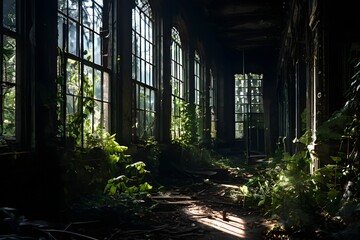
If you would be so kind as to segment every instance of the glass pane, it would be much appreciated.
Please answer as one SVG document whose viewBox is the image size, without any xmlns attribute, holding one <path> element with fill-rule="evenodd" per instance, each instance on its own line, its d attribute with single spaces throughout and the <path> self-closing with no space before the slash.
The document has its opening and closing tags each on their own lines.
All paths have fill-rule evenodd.
<svg viewBox="0 0 360 240">
<path fill-rule="evenodd" d="M 109 114 L 110 108 L 108 103 L 103 103 L 103 120 L 102 118 L 103 124 L 103 126 L 107 132 L 108 131 L 110 130 L 110 116 Z"/>
<path fill-rule="evenodd" d="M 142 37 L 146 37 L 146 23 L 144 19 L 145 17 L 143 13 L 141 13 L 140 16 L 140 23 L 141 31 L 140 33 Z"/>
<path fill-rule="evenodd" d="M 86 116 L 86 118 L 84 120 L 83 127 L 83 131 L 84 135 L 92 133 L 94 131 L 93 124 L 93 116 L 89 110 L 88 111 L 88 106 L 94 106 L 94 104 L 92 100 L 90 100 L 86 103 L 88 104 L 84 104 L 83 109 L 83 114 L 87 115 Z"/>
<path fill-rule="evenodd" d="M 84 70 L 83 85 L 83 96 L 86 97 L 93 98 L 94 96 L 94 92 L 93 75 L 93 70 L 92 68 L 88 66 L 84 66 Z"/>
<path fill-rule="evenodd" d="M 176 92 L 176 87 L 175 80 L 172 76 L 171 81 L 172 79 L 171 83 L 172 95 L 177 95 Z"/>
<path fill-rule="evenodd" d="M 73 115 L 77 113 L 79 109 L 79 99 L 80 98 L 69 95 L 67 95 L 66 98 L 67 98 L 66 111 L 67 115 Z"/>
<path fill-rule="evenodd" d="M 2 57 L 2 75 L 1 84 L 2 104 L 1 108 L 2 120 L 0 132 L 0 135 L 9 136 L 15 136 L 15 129 L 16 97 L 16 41 L 14 38 L 3 36 Z"/>
<path fill-rule="evenodd" d="M 145 83 L 145 74 L 146 70 L 145 65 L 145 61 L 143 60 L 141 60 L 141 82 Z"/>
<path fill-rule="evenodd" d="M 147 65 L 147 75 L 148 85 L 150 86 L 154 86 L 152 74 L 153 74 L 152 69 L 152 65 L 148 64 Z"/>
<path fill-rule="evenodd" d="M 57 27 L 58 33 L 58 46 L 62 49 L 64 49 L 64 35 L 66 36 L 64 32 L 64 27 L 65 21 L 64 23 L 65 19 L 61 16 L 59 14 L 58 19 L 58 23 Z"/>
<path fill-rule="evenodd" d="M 67 0 L 58 0 L 58 10 L 62 12 L 67 15 Z"/>
<path fill-rule="evenodd" d="M 251 107 L 251 113 L 259 113 L 260 112 L 259 105 L 256 105 L 252 104 Z"/>
<path fill-rule="evenodd" d="M 141 80 L 141 76 L 140 63 L 140 59 L 138 58 L 136 58 L 136 80 L 140 81 Z"/>
<path fill-rule="evenodd" d="M 13 38 L 8 37 L 4 36 L 3 41 L 3 71 L 3 78 L 2 80 L 7 83 L 16 83 L 16 40 Z"/>
<path fill-rule="evenodd" d="M 185 98 L 185 94 L 184 89 L 185 91 L 184 87 L 184 83 L 182 82 L 180 82 L 180 87 L 179 85 L 180 91 L 180 96 L 181 98 Z"/>
<path fill-rule="evenodd" d="M 139 109 L 140 107 L 140 86 L 136 84 L 135 87 L 135 89 L 136 93 L 135 91 L 136 104 L 136 108 Z"/>
<path fill-rule="evenodd" d="M 145 59 L 147 62 L 151 62 L 150 55 L 151 57 L 150 51 L 151 53 L 151 46 L 149 42 L 147 41 L 145 41 Z"/>
<path fill-rule="evenodd" d="M 153 30 L 152 23 L 150 19 L 147 30 L 147 37 L 146 37 L 149 42 L 152 43 L 153 43 L 153 38 L 152 40 L 153 34 L 152 35 Z"/>
<path fill-rule="evenodd" d="M 248 102 L 248 98 L 244 96 L 240 98 L 241 105 L 242 104 L 247 104 Z"/>
<path fill-rule="evenodd" d="M 175 65 L 174 61 L 171 61 L 171 76 L 174 77 L 175 77 Z"/>
<path fill-rule="evenodd" d="M 144 112 L 142 111 L 138 111 L 137 114 L 137 125 L 136 123 L 137 129 L 137 134 L 141 139 L 144 131 L 143 125 L 144 127 Z"/>
<path fill-rule="evenodd" d="M 82 0 L 82 24 L 87 27 L 91 29 L 93 28 L 93 23 L 94 19 L 93 14 L 93 4 L 92 0 Z"/>
<path fill-rule="evenodd" d="M 152 66 L 151 64 L 150 68 L 149 72 L 150 70 L 150 74 L 149 85 L 155 87 L 157 86 L 155 86 L 156 82 L 155 84 L 153 74 L 154 73 L 153 68 L 153 64 Z"/>
<path fill-rule="evenodd" d="M 137 12 L 134 8 L 132 11 L 132 27 L 133 31 L 135 31 L 136 25 L 136 20 Z"/>
<path fill-rule="evenodd" d="M 100 31 L 102 27 L 102 9 L 99 5 L 95 4 L 94 5 L 94 31 L 98 33 L 100 33 Z"/>
<path fill-rule="evenodd" d="M 140 39 L 141 39 L 140 35 L 136 34 L 135 38 L 136 38 L 135 40 L 136 50 L 135 54 L 139 57 L 140 57 L 141 51 L 141 44 Z"/>
<path fill-rule="evenodd" d="M 103 0 L 95 0 L 95 2 L 101 6 L 103 6 Z"/>
<path fill-rule="evenodd" d="M 260 93 L 259 88 L 251 88 L 251 95 L 259 95 Z"/>
<path fill-rule="evenodd" d="M 136 9 L 135 14 L 134 23 L 134 27 L 136 28 L 134 28 L 137 33 L 140 34 L 140 18 L 138 9 Z"/>
<path fill-rule="evenodd" d="M 183 69 L 182 65 L 179 65 L 178 67 L 178 71 L 177 69 L 179 75 L 178 76 L 178 77 L 181 82 L 184 78 L 183 77 Z"/>
<path fill-rule="evenodd" d="M 109 74 L 106 72 L 104 72 L 103 75 L 103 101 L 104 101 L 108 102 L 109 100 Z"/>
<path fill-rule="evenodd" d="M 146 132 L 147 136 L 152 136 L 154 135 L 155 115 L 155 114 L 150 112 L 150 114 L 148 111 L 146 121 L 146 128 L 147 126 Z"/>
<path fill-rule="evenodd" d="M 101 39 L 100 35 L 96 34 L 94 34 L 94 59 L 96 64 L 101 65 Z"/>
<path fill-rule="evenodd" d="M 69 53 L 73 54 L 77 56 L 78 56 L 79 52 L 78 38 L 78 33 L 77 24 L 73 21 L 69 20 L 68 25 L 69 30 L 68 37 L 68 48 Z"/>
<path fill-rule="evenodd" d="M 248 92 L 248 88 L 240 88 L 240 92 L 239 95 L 246 96 L 247 96 Z"/>
<path fill-rule="evenodd" d="M 132 35 L 132 54 L 135 55 L 136 55 L 136 51 L 137 47 L 136 42 L 136 34 L 133 30 Z"/>
<path fill-rule="evenodd" d="M 15 120 L 16 98 L 15 85 L 10 85 L 6 84 L 5 86 L 4 83 L 2 87 L 3 95 L 3 104 L 2 108 L 3 120 L 3 129 L 0 129 L 1 130 L 0 135 L 7 136 L 15 136 Z"/>
<path fill-rule="evenodd" d="M 155 111 L 155 92 L 153 91 L 151 91 L 150 105 L 150 109 L 151 111 Z"/>
<path fill-rule="evenodd" d="M 150 97 L 151 95 L 150 90 L 151 89 L 147 88 L 145 90 L 145 108 L 146 110 L 150 110 L 151 106 L 150 101 Z"/>
<path fill-rule="evenodd" d="M 102 107 L 102 103 L 99 101 L 95 101 L 94 106 L 94 127 L 96 128 L 101 126 L 101 117 Z"/>
<path fill-rule="evenodd" d="M 3 0 L 3 26 L 10 29 L 14 31 L 16 31 L 16 0 Z"/>
<path fill-rule="evenodd" d="M 66 93 L 75 95 L 80 96 L 81 92 L 81 85 L 79 71 L 79 63 L 76 61 L 69 59 L 68 58 L 66 69 L 66 82 L 67 80 L 66 89 Z"/>
<path fill-rule="evenodd" d="M 86 29 L 83 29 L 83 55 L 84 59 L 89 60 L 87 61 L 92 61 L 93 59 L 93 40 L 92 35 L 90 31 Z"/>
<path fill-rule="evenodd" d="M 196 91 L 195 94 L 195 102 L 198 106 L 200 103 L 200 95 L 198 91 Z"/>
<path fill-rule="evenodd" d="M 145 60 L 146 60 L 146 51 L 145 40 L 142 36 L 141 39 L 141 47 L 140 45 L 141 49 L 141 55 L 140 57 Z"/>
<path fill-rule="evenodd" d="M 133 54 L 132 57 L 132 79 L 136 79 L 136 59 L 135 61 L 136 58 Z"/>
<path fill-rule="evenodd" d="M 95 93 L 94 95 L 95 99 L 101 100 L 102 95 L 102 91 L 101 76 L 101 71 L 97 70 L 95 70 L 94 83 L 94 89 Z"/>
<path fill-rule="evenodd" d="M 144 110 L 145 104 L 145 92 L 143 87 L 140 87 L 139 96 L 139 102 L 140 100 L 139 105 L 139 109 L 140 109 Z"/>
<path fill-rule="evenodd" d="M 181 50 L 180 45 L 178 51 L 179 64 L 183 65 L 181 64 L 183 64 L 182 53 L 182 48 Z"/>
<path fill-rule="evenodd" d="M 79 21 L 79 11 L 78 0 L 68 0 L 69 7 L 68 11 L 69 15 L 69 17 L 72 17 L 75 21 Z"/>
</svg>

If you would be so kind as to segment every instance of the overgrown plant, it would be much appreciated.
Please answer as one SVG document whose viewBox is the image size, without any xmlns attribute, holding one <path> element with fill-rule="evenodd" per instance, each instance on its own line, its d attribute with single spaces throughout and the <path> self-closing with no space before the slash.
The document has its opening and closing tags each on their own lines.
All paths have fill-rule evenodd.
<svg viewBox="0 0 360 240">
<path fill-rule="evenodd" d="M 127 155 L 126 152 L 128 148 L 125 146 L 121 146 L 115 139 L 115 135 L 111 135 L 103 129 L 98 128 L 96 132 L 86 135 L 84 146 L 77 146 L 66 149 L 62 154 L 65 173 L 63 176 L 65 183 L 65 190 L 70 196 L 74 194 L 77 195 L 83 192 L 101 192 L 106 184 L 107 180 L 119 175 L 125 168 L 127 164 L 131 163 L 131 156 Z"/>
<path fill-rule="evenodd" d="M 190 168 L 207 167 L 211 167 L 211 154 L 209 150 L 204 147 L 198 146 L 199 134 L 199 130 L 198 132 L 199 125 L 198 121 L 200 117 L 201 113 L 197 107 L 194 103 L 189 103 L 182 101 L 184 100 L 175 99 L 175 105 L 180 111 L 179 118 L 172 118 L 172 126 L 171 130 L 173 133 L 173 137 L 172 144 L 174 148 L 173 153 L 178 156 L 174 156 L 176 162 L 183 166 Z M 175 136 L 174 132 L 179 132 L 179 136 Z"/>
<path fill-rule="evenodd" d="M 101 121 L 95 124 L 91 119 L 95 110 L 94 99 L 94 80 L 90 73 L 84 70 L 84 74 L 80 76 L 79 72 L 80 68 L 79 62 L 71 59 L 66 59 L 62 50 L 58 47 L 58 75 L 56 80 L 58 89 L 57 110 L 59 130 L 58 136 L 65 143 L 58 153 L 62 156 L 63 172 L 64 170 L 63 178 L 65 185 L 65 192 L 69 197 L 72 195 L 81 195 L 82 192 L 101 192 L 106 184 L 107 180 L 119 175 L 121 171 L 125 170 L 125 165 L 131 162 L 131 157 L 125 154 L 128 148 L 126 146 L 122 146 L 116 141 L 115 136 L 110 134 L 101 126 Z"/>
<path fill-rule="evenodd" d="M 128 193 L 129 195 L 134 197 L 140 195 L 147 194 L 153 187 L 148 183 L 149 175 L 149 171 L 147 171 L 145 167 L 146 167 L 145 163 L 140 161 L 132 164 L 127 165 L 125 171 L 125 175 L 121 175 L 117 177 L 110 179 L 107 184 L 104 190 L 104 193 L 111 195 L 119 194 L 124 193 Z"/>
<path fill-rule="evenodd" d="M 180 110 L 178 118 L 172 118 L 171 131 L 174 133 L 178 132 L 178 136 L 175 134 L 173 134 L 173 142 L 180 144 L 193 144 L 197 142 L 199 136 L 197 131 L 198 125 L 196 117 L 196 105 L 193 103 L 188 103 L 182 100 L 175 99 L 175 106 Z"/>
<path fill-rule="evenodd" d="M 339 152 L 330 157 L 331 161 L 310 175 L 307 170 L 310 162 L 310 159 L 306 149 L 291 156 L 285 152 L 281 161 L 277 160 L 275 166 L 281 169 L 276 176 L 276 181 L 271 183 L 271 212 L 280 215 L 288 232 L 310 230 L 314 231 L 316 227 L 323 227 L 327 230 L 333 230 L 338 231 L 342 228 L 341 222 L 337 216 L 341 216 L 347 223 L 351 224 L 358 219 L 356 212 L 358 208 L 360 200 L 360 182 L 359 149 L 360 123 L 359 119 L 360 113 L 360 59 L 357 59 L 355 66 L 355 73 L 352 78 L 349 90 L 347 95 L 348 101 L 340 111 L 334 113 L 332 117 L 318 128 L 318 141 L 324 142 L 337 140 L 340 143 Z M 310 142 L 304 140 L 309 139 L 305 133 L 301 140 L 305 146 Z M 270 176 L 260 184 L 262 186 L 273 178 Z M 274 170 L 269 170 L 268 173 L 272 172 Z M 332 229 L 331 226 L 336 226 Z"/>
</svg>

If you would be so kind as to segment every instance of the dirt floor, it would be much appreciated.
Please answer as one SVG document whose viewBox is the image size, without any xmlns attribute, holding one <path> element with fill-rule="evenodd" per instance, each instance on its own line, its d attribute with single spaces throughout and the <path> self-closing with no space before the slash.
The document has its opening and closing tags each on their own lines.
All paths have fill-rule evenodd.
<svg viewBox="0 0 360 240">
<path fill-rule="evenodd" d="M 151 236 L 147 239 L 201 239 L 199 240 L 222 239 L 232 240 L 239 239 L 263 239 L 272 222 L 266 220 L 258 213 L 245 208 L 240 204 L 236 204 L 223 197 L 224 191 L 232 185 L 212 184 L 208 186 L 199 185 L 200 191 L 196 192 L 196 196 L 192 195 L 183 195 L 180 193 L 172 192 L 168 195 L 160 196 L 156 199 L 163 204 L 171 204 L 175 207 L 170 207 L 168 211 L 159 211 L 156 219 L 160 225 L 165 223 L 167 226 L 163 232 L 159 232 Z M 186 189 L 190 192 L 194 189 Z"/>
<path fill-rule="evenodd" d="M 237 202 L 230 198 L 228 193 L 232 189 L 239 189 L 241 182 L 226 178 L 227 172 L 219 178 L 206 178 L 209 172 L 204 171 L 198 174 L 193 172 L 188 173 L 189 179 L 168 179 L 169 184 L 164 191 L 152 194 L 150 198 L 137 202 L 120 203 L 113 199 L 108 202 L 96 198 L 92 201 L 87 201 L 88 209 L 81 203 L 78 207 L 74 206 L 72 210 L 73 216 L 82 216 L 79 218 L 67 219 L 58 223 L 50 223 L 24 220 L 21 216 L 16 219 L 18 226 L 27 231 L 20 233 L 30 237 L 35 232 L 35 236 L 41 235 L 53 240 L 63 239 L 114 240 L 120 239 L 129 240 L 165 240 L 187 239 L 206 240 L 265 239 L 266 234 L 276 221 L 264 219 L 263 214 L 254 210 L 243 204 L 243 199 Z M 133 208 L 127 212 L 125 208 Z M 30 234 L 26 235 L 29 229 L 31 229 Z M 176 183 L 181 185 L 170 184 L 171 182 Z M 141 211 L 141 205 L 145 211 Z M 0 240 L 2 235 L 0 231 Z"/>
<path fill-rule="evenodd" d="M 114 228 L 109 236 L 102 236 L 99 238 L 110 240 L 121 239 L 136 240 L 145 239 L 150 240 L 167 239 L 167 240 L 176 239 L 221 240 L 250 239 L 264 239 L 266 233 L 275 222 L 263 218 L 261 213 L 246 208 L 240 203 L 236 203 L 225 196 L 225 192 L 232 188 L 238 188 L 239 186 L 235 184 L 208 181 L 204 181 L 173 188 L 160 194 L 154 195 L 151 198 L 153 202 L 157 203 L 153 209 L 151 214 L 146 216 L 136 224 L 124 224 L 118 228 Z"/>
</svg>

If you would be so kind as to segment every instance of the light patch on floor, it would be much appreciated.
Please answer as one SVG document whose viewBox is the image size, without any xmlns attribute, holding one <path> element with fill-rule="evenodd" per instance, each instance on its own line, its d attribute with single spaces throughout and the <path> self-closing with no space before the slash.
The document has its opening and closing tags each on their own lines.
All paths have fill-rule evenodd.
<svg viewBox="0 0 360 240">
<path fill-rule="evenodd" d="M 231 215 L 225 212 L 217 211 L 207 207 L 194 205 L 191 205 L 184 209 L 184 212 L 191 218 L 195 221 L 228 234 L 230 234 L 236 237 L 242 238 L 246 238 L 246 222 L 241 218 L 237 216 Z"/>
</svg>

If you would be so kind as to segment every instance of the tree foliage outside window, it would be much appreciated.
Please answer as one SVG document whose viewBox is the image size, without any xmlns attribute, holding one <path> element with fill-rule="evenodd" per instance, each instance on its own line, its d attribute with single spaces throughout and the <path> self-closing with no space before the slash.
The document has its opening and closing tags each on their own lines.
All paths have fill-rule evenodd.
<svg viewBox="0 0 360 240">
<path fill-rule="evenodd" d="M 58 118 L 61 123 L 60 131 L 60 135 L 76 139 L 78 144 L 83 144 L 85 137 L 94 132 L 100 127 L 109 132 L 109 115 L 110 105 L 109 86 L 110 82 L 109 75 L 109 70 L 105 63 L 103 43 L 105 39 L 104 34 L 108 29 L 104 19 L 106 1 L 100 0 L 58 0 L 58 45 L 59 49 L 58 68 L 58 86 L 59 100 L 58 104 L 59 110 Z"/>
<path fill-rule="evenodd" d="M 154 57 L 153 53 L 154 49 L 153 32 L 153 19 L 150 6 L 147 0 L 135 0 L 136 5 L 132 11 L 132 64 L 133 94 L 133 115 L 132 119 L 133 131 L 133 136 L 135 140 L 145 140 L 154 137 L 156 112 L 155 106 L 156 96 L 156 83 L 154 77 Z"/>
<path fill-rule="evenodd" d="M 0 63 L 1 67 L 0 86 L 0 137 L 15 137 L 16 115 L 16 97 L 17 75 L 16 73 L 17 69 L 17 58 L 16 60 L 17 51 L 16 12 L 16 0 L 3 0 L 1 8 L 1 19 L 2 23 L 0 27 L 0 43 L 1 47 L 0 52 Z"/>
</svg>

